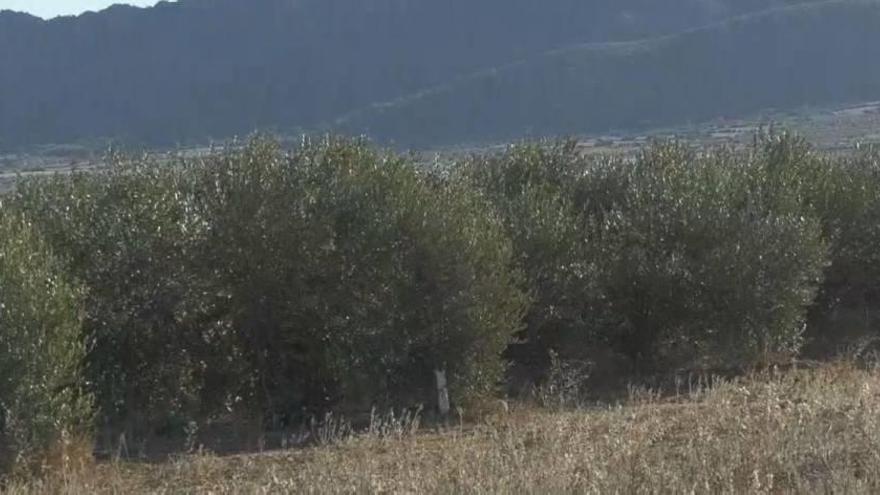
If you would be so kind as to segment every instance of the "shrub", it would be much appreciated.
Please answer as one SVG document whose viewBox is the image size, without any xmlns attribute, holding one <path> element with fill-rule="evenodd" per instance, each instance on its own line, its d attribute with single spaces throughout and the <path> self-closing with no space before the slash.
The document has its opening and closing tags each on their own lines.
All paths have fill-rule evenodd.
<svg viewBox="0 0 880 495">
<path fill-rule="evenodd" d="M 812 310 L 809 336 L 814 340 L 810 354 L 823 355 L 837 351 L 837 347 L 852 343 L 853 339 L 875 335 L 877 329 L 874 315 L 880 306 L 880 253 L 876 250 L 880 240 L 880 155 L 876 150 L 868 149 L 854 155 L 821 160 L 818 172 L 811 175 L 804 195 L 815 216 L 819 219 L 830 248 L 830 261 L 818 299 Z"/>
<path fill-rule="evenodd" d="M 826 258 L 826 246 L 819 227 L 803 201 L 808 174 L 817 164 L 799 162 L 800 143 L 785 137 L 747 154 L 721 150 L 700 155 L 674 143 L 655 145 L 633 160 L 583 156 L 573 143 L 541 143 L 518 146 L 500 155 L 472 158 L 457 170 L 486 194 L 505 221 L 534 302 L 526 318 L 529 353 L 511 352 L 514 361 L 559 353 L 563 359 L 589 358 L 616 364 L 611 353 L 622 353 L 643 369 L 659 369 L 674 365 L 739 365 L 800 349 L 805 309 L 812 303 Z M 780 163 L 798 163 L 797 169 Z M 547 358 L 540 362 L 546 372 Z M 595 376 L 605 376 L 599 368 Z"/>
<path fill-rule="evenodd" d="M 589 182 L 596 173 L 600 184 L 609 183 L 609 176 L 618 176 L 614 183 L 626 186 L 621 191 L 585 202 L 586 222 L 592 225 L 591 240 L 599 246 L 597 260 L 604 307 L 603 323 L 597 329 L 598 336 L 647 367 L 672 364 L 741 365 L 799 351 L 806 308 L 812 303 L 827 257 L 818 222 L 804 215 L 795 189 L 783 183 L 773 161 L 721 151 L 700 156 L 678 144 L 664 144 L 645 151 L 631 164 L 619 163 L 588 172 L 584 179 Z"/>
<path fill-rule="evenodd" d="M 518 289 L 518 275 L 510 269 L 511 246 L 500 225 L 477 194 L 459 184 L 437 182 L 425 176 L 406 158 L 375 152 L 367 144 L 332 139 L 304 145 L 290 155 L 281 151 L 273 140 L 256 139 L 201 158 L 162 163 L 146 158 L 116 157 L 109 169 L 23 182 L 12 197 L 17 209 L 27 214 L 60 254 L 69 273 L 88 287 L 85 331 L 92 343 L 87 370 L 103 413 L 114 422 L 124 421 L 140 435 L 163 428 L 163 423 L 209 420 L 233 412 L 263 417 L 311 414 L 337 408 L 368 409 L 372 405 L 405 405 L 433 400 L 433 369 L 446 369 L 453 397 L 461 401 L 490 391 L 502 377 L 501 354 L 519 324 L 525 299 Z"/>
<path fill-rule="evenodd" d="M 807 335 L 810 345 L 807 351 L 810 355 L 821 357 L 835 352 L 861 338 L 874 336 L 876 330 L 872 317 L 880 304 L 880 261 L 876 249 L 880 236 L 880 153 L 869 147 L 851 154 L 839 155 L 824 155 L 816 152 L 803 139 L 786 134 L 766 136 L 757 150 L 754 169 L 764 175 L 754 177 L 753 188 L 782 199 L 791 212 L 793 204 L 807 216 L 816 218 L 820 224 L 823 238 L 829 249 L 828 262 L 818 296 L 811 308 Z"/>
<path fill-rule="evenodd" d="M 859 301 L 867 300 L 876 303 L 880 297 L 880 254 L 877 249 L 880 238 L 880 153 L 869 151 L 854 157 L 837 160 L 830 163 L 829 177 L 821 194 L 811 198 L 831 243 L 831 263 L 824 290 L 827 296 L 836 300 Z"/>
<path fill-rule="evenodd" d="M 82 291 L 64 278 L 62 268 L 56 261 L 49 249 L 25 219 L 9 211 L 0 204 L 0 470 L 18 467 L 38 467 L 52 449 L 89 432 L 92 410 L 90 396 L 83 391 L 81 367 L 85 352 L 81 331 L 82 309 Z"/>
<path fill-rule="evenodd" d="M 271 142 L 256 140 L 244 149 L 208 161 L 203 182 L 213 184 L 211 194 L 202 196 L 202 209 L 212 226 L 203 263 L 213 269 L 218 289 L 228 300 L 230 320 L 248 362 L 247 396 L 272 412 L 381 405 L 433 401 L 433 369 L 445 369 L 450 377 L 451 393 L 460 400 L 487 392 L 500 380 L 502 365 L 500 354 L 517 328 L 524 301 L 516 286 L 516 275 L 509 269 L 511 249 L 499 225 L 477 196 L 463 187 L 426 180 L 407 159 L 374 151 L 362 143 L 331 139 L 307 144 L 287 157 Z"/>
<path fill-rule="evenodd" d="M 530 294 L 532 301 L 524 321 L 525 327 L 518 344 L 512 347 L 508 354 L 532 378 L 548 369 L 552 350 L 565 358 L 580 357 L 585 346 L 574 344 L 586 337 L 592 315 L 588 305 L 596 296 L 594 260 L 589 253 L 590 246 L 579 213 L 575 208 L 576 186 L 587 161 L 579 155 L 574 141 L 550 143 L 527 143 L 511 147 L 505 153 L 494 155 L 475 155 L 457 165 L 455 173 L 485 194 L 504 221 L 507 233 L 513 241 L 517 266 L 525 275 L 524 290 Z"/>
<path fill-rule="evenodd" d="M 207 287 L 193 275 L 192 260 L 204 238 L 205 224 L 191 206 L 195 192 L 190 170 L 178 164 L 160 164 L 149 158 L 112 155 L 109 168 L 21 181 L 10 202 L 27 214 L 61 258 L 68 273 L 87 287 L 84 330 L 90 342 L 86 370 L 103 417 L 113 425 L 123 420 L 130 436 L 145 434 L 169 418 L 190 418 L 210 412 L 207 389 L 215 373 L 223 374 L 228 356 L 221 327 L 213 324 L 218 318 L 217 309 L 208 305 Z"/>
</svg>

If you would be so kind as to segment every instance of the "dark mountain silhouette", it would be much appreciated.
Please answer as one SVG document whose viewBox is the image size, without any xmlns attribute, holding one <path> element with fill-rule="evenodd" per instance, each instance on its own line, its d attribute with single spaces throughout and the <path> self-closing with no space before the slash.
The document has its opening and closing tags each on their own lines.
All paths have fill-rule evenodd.
<svg viewBox="0 0 880 495">
<path fill-rule="evenodd" d="M 377 136 L 403 143 L 422 144 L 489 139 L 523 133 L 574 132 L 742 111 L 761 105 L 781 106 L 874 95 L 872 60 L 857 57 L 877 53 L 857 43 L 876 40 L 877 2 L 825 2 L 800 14 L 800 8 L 717 25 L 732 17 L 804 2 L 777 0 L 221 0 L 182 0 L 146 9 L 117 6 L 101 12 L 46 21 L 10 12 L 0 13 L 0 149 L 12 149 L 47 143 L 85 142 L 109 138 L 137 144 L 172 145 L 226 138 L 259 128 L 286 131 L 327 129 L 333 122 L 352 132 L 375 130 Z M 809 66 L 789 75 L 776 63 L 793 58 Z M 664 37 L 660 40 L 619 45 L 595 44 Z M 722 88 L 735 90 L 728 108 Z M 801 75 L 810 77 L 812 86 L 798 86 Z M 762 92 L 746 97 L 760 79 Z M 751 81 L 736 87 L 729 79 Z M 830 24 L 819 23 L 823 15 L 831 16 Z"/>
<path fill-rule="evenodd" d="M 587 44 L 569 47 L 492 70 L 478 72 L 452 82 L 351 114 L 338 122 L 338 127 L 413 146 L 426 146 L 477 141 L 514 139 L 526 135 L 553 135 L 653 127 L 708 120 L 714 117 L 747 115 L 767 108 L 788 109 L 806 105 L 831 104 L 880 99 L 880 1 L 837 1 L 783 8 L 740 17 L 679 34 L 634 42 Z"/>
</svg>

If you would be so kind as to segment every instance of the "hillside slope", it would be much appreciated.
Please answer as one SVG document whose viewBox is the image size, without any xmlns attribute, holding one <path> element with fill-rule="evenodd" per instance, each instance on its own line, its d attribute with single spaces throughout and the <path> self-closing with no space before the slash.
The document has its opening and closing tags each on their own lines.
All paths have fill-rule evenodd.
<svg viewBox="0 0 880 495">
<path fill-rule="evenodd" d="M 769 108 L 779 109 L 880 99 L 880 1 L 835 1 L 781 8 L 745 16 L 675 35 L 634 42 L 575 45 L 491 70 L 478 72 L 448 84 L 356 112 L 336 122 L 335 129 L 362 133 L 414 147 L 477 141 L 506 140 L 523 136 L 594 132 L 685 123 L 719 117 L 739 116 Z"/>
<path fill-rule="evenodd" d="M 0 12 L 0 149 L 13 149 L 36 144 L 72 142 L 110 137 L 143 144 L 166 144 L 198 142 L 262 128 L 309 129 L 376 102 L 391 100 L 434 86 L 446 84 L 464 74 L 538 56 L 546 51 L 573 44 L 635 39 L 679 31 L 740 14 L 804 0 L 528 0 L 181 0 L 147 9 L 117 6 L 101 12 L 46 21 L 20 14 Z"/>
</svg>

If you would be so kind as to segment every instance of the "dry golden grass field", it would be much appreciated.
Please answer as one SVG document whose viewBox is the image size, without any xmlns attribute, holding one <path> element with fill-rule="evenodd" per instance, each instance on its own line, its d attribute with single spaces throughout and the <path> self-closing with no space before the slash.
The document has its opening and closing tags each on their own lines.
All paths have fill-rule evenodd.
<svg viewBox="0 0 880 495">
<path fill-rule="evenodd" d="M 341 435 L 326 444 L 313 448 L 224 457 L 202 452 L 159 464 L 120 462 L 99 463 L 86 468 L 58 470 L 53 478 L 5 486 L 9 494 L 55 493 L 70 494 L 103 493 L 824 493 L 877 493 L 880 488 L 880 374 L 845 364 L 835 364 L 813 369 L 724 381 L 708 386 L 686 386 L 679 395 L 662 398 L 649 391 L 633 389 L 628 400 L 621 405 L 562 410 L 522 406 L 501 407 L 478 421 L 425 432 L 399 422 L 377 434 Z"/>
</svg>

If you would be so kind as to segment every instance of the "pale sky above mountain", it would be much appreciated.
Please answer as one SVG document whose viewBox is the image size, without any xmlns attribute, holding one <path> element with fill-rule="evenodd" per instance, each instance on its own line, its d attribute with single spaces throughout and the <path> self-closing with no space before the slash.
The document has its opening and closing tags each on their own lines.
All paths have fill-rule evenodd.
<svg viewBox="0 0 880 495">
<path fill-rule="evenodd" d="M 0 10 L 10 10 L 29 13 L 42 18 L 48 19 L 62 15 L 76 15 L 88 11 L 99 11 L 111 5 L 119 3 L 140 6 L 151 6 L 156 4 L 159 0 L 0 0 Z"/>
</svg>

